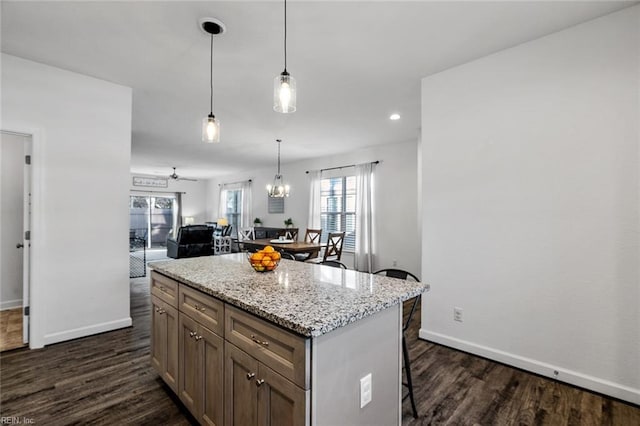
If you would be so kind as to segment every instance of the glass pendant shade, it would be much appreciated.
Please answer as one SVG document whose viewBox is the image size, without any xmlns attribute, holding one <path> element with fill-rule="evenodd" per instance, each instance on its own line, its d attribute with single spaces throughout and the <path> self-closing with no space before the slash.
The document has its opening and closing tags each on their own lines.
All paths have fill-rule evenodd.
<svg viewBox="0 0 640 426">
<path fill-rule="evenodd" d="M 274 78 L 274 101 L 273 108 L 276 112 L 285 113 L 291 113 L 296 111 L 296 81 L 286 70 Z"/>
<path fill-rule="evenodd" d="M 220 123 L 213 114 L 209 114 L 206 118 L 203 119 L 202 132 L 202 141 L 210 143 L 220 143 Z"/>
</svg>

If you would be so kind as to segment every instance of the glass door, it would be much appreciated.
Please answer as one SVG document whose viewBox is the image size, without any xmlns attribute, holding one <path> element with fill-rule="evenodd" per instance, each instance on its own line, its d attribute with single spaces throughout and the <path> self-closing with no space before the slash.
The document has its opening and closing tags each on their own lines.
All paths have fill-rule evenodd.
<svg viewBox="0 0 640 426">
<path fill-rule="evenodd" d="M 172 236 L 173 231 L 177 223 L 177 209 L 178 207 L 175 196 L 168 194 L 164 195 L 130 195 L 130 240 L 135 238 L 137 241 L 144 240 L 147 248 L 162 248 L 166 247 L 166 241 L 168 236 Z"/>
</svg>

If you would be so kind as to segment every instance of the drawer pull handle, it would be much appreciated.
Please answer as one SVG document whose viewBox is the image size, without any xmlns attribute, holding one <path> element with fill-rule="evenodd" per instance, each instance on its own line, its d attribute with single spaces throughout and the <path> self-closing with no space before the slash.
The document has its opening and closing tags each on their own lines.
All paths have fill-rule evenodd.
<svg viewBox="0 0 640 426">
<path fill-rule="evenodd" d="M 189 334 L 189 336 L 193 338 L 194 337 L 196 336 L 196 332 L 195 331 L 191 331 Z"/>
<path fill-rule="evenodd" d="M 195 336 L 195 340 L 198 341 L 202 339 L 204 337 L 200 336 Z"/>
<path fill-rule="evenodd" d="M 262 379 L 258 379 L 257 381 L 256 379 L 256 386 L 259 387 L 266 382 Z"/>
<path fill-rule="evenodd" d="M 246 378 L 247 376 L 247 380 L 251 380 L 254 376 L 255 378 L 255 373 L 249 372 L 248 374 L 247 372 Z"/>
<path fill-rule="evenodd" d="M 166 311 L 163 309 L 158 309 L 158 310 L 157 312 L 161 315 L 165 313 Z"/>
<path fill-rule="evenodd" d="M 165 291 L 166 291 L 165 287 L 164 286 L 160 286 L 160 290 L 164 292 Z"/>
<path fill-rule="evenodd" d="M 206 308 L 202 307 L 198 306 L 200 305 L 195 304 L 194 307 L 197 311 L 204 312 L 205 312 Z"/>
<path fill-rule="evenodd" d="M 252 334 L 250 337 L 251 337 L 252 341 L 254 341 L 254 342 L 264 346 L 268 346 L 269 344 L 269 342 L 267 341 L 262 341 L 256 337 L 256 336 Z"/>
</svg>

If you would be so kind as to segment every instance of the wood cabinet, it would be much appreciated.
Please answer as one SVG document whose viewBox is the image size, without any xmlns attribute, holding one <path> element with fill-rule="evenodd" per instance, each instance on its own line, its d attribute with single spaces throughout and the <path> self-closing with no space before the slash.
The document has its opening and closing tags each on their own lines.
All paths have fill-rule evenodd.
<svg viewBox="0 0 640 426">
<path fill-rule="evenodd" d="M 223 385 L 224 363 L 224 342 L 222 338 L 180 311 L 179 316 L 179 366 L 178 395 L 183 403 L 201 424 L 222 426 L 224 411 Z"/>
<path fill-rule="evenodd" d="M 265 425 L 281 426 L 310 424 L 310 339 L 306 339 L 169 278 L 153 272 L 151 276 L 152 322 L 152 339 L 151 358 L 153 366 L 201 425 L 220 425 L 238 426 Z"/>
<path fill-rule="evenodd" d="M 258 425 L 281 426 L 292 426 L 309 424 L 309 401 L 310 391 L 301 388 L 274 371 L 231 343 L 225 342 L 225 425 L 230 426 Z"/>
<path fill-rule="evenodd" d="M 170 388 L 177 392 L 178 386 L 178 313 L 177 309 L 155 296 L 151 296 L 152 320 L 151 345 L 151 362 L 153 366 Z"/>
</svg>

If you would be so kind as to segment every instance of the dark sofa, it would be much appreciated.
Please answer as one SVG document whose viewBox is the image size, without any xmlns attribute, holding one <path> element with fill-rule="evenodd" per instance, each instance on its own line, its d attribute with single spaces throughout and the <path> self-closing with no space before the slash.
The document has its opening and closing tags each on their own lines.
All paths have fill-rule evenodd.
<svg viewBox="0 0 640 426">
<path fill-rule="evenodd" d="M 212 243 L 213 233 L 213 228 L 206 225 L 189 225 L 180 227 L 176 239 L 167 238 L 167 256 L 173 258 L 183 258 L 192 257 L 213 255 L 213 247 Z"/>
</svg>

